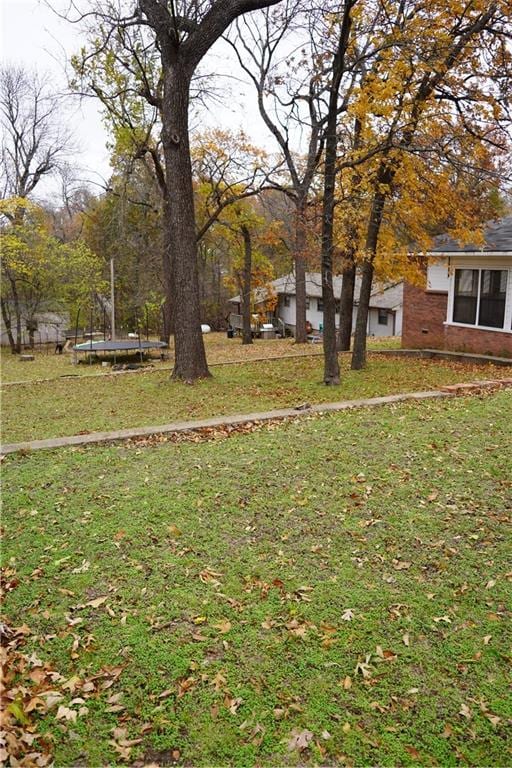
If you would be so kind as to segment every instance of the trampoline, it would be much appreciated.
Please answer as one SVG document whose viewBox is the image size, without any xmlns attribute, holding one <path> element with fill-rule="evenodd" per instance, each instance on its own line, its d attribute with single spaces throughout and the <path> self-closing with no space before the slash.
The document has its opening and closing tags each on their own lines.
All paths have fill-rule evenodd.
<svg viewBox="0 0 512 768">
<path fill-rule="evenodd" d="M 124 340 L 115 340 L 87 341 L 73 346 L 74 362 L 78 361 L 78 354 L 83 353 L 95 354 L 100 352 L 107 353 L 128 353 L 132 352 L 141 354 L 146 351 L 154 349 L 159 350 L 167 349 L 167 343 L 160 341 L 156 341 L 132 339 Z"/>
</svg>

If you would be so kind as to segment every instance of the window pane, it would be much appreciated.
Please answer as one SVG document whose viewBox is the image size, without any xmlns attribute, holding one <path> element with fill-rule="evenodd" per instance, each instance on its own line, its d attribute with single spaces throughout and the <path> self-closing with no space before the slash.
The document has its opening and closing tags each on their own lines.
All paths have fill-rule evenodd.
<svg viewBox="0 0 512 768">
<path fill-rule="evenodd" d="M 504 322 L 507 278 L 507 270 L 482 270 L 479 318 L 479 325 L 490 327 L 503 328 Z"/>
<path fill-rule="evenodd" d="M 323 300 L 321 299 L 317 299 L 317 311 L 322 312 L 323 312 L 324 307 L 323 304 Z"/>
<path fill-rule="evenodd" d="M 384 309 L 379 309 L 378 312 L 378 324 L 383 325 L 388 325 L 388 311 Z"/>
<path fill-rule="evenodd" d="M 472 325 L 476 323 L 476 314 L 478 283 L 478 270 L 458 269 L 455 273 L 454 305 L 453 310 L 453 322 L 463 323 Z"/>
</svg>

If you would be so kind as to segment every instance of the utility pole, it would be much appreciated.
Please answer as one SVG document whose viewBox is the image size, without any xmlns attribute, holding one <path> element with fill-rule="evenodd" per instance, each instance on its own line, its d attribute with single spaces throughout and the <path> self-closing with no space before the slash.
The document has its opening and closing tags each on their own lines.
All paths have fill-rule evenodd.
<svg viewBox="0 0 512 768">
<path fill-rule="evenodd" d="M 114 283 L 114 258 L 110 258 L 110 278 L 111 300 L 111 339 L 114 341 L 116 337 L 115 326 L 115 306 Z"/>
</svg>

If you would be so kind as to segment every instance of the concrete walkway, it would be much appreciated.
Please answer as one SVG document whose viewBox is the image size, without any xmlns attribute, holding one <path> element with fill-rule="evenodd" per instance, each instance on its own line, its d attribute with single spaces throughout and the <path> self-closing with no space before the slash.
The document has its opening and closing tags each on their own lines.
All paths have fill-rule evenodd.
<svg viewBox="0 0 512 768">
<path fill-rule="evenodd" d="M 415 401 L 451 397 L 461 394 L 471 394 L 486 390 L 512 388 L 512 378 L 492 380 L 477 381 L 446 386 L 441 389 L 392 395 L 363 399 L 342 401 L 312 405 L 306 404 L 297 407 L 229 416 L 223 416 L 197 421 L 184 421 L 155 426 L 140 427 L 103 432 L 99 432 L 9 444 L 0 447 L 0 453 L 4 455 L 19 452 L 33 451 L 120 441 L 147 436 L 199 431 L 206 428 L 242 425 L 254 422 L 261 423 L 270 421 L 295 419 L 312 414 L 318 414 L 411 401 Z"/>
</svg>

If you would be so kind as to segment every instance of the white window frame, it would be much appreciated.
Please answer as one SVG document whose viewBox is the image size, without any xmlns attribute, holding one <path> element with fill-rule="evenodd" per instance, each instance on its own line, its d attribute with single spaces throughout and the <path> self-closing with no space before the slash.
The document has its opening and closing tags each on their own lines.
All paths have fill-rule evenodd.
<svg viewBox="0 0 512 768">
<path fill-rule="evenodd" d="M 450 268 L 449 281 L 449 286 L 447 312 L 447 319 L 444 324 L 451 326 L 502 333 L 512 333 L 512 268 L 495 266 L 477 266 L 474 264 L 465 263 L 454 265 Z M 486 270 L 507 271 L 507 284 L 505 301 L 504 324 L 502 328 L 479 325 L 478 322 L 480 305 L 481 287 L 481 273 Z M 453 322 L 455 280 L 455 271 L 465 269 L 479 271 L 478 280 L 478 286 L 475 324 Z"/>
</svg>

